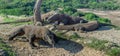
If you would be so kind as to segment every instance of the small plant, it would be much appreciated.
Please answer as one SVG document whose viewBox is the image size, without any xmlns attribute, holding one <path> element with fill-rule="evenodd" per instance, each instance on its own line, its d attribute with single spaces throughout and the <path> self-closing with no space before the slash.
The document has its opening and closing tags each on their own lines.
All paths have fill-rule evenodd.
<svg viewBox="0 0 120 56">
<path fill-rule="evenodd" d="M 1 38 L 0 39 L 0 49 L 2 49 L 6 52 L 5 55 L 8 56 L 16 56 L 14 52 L 11 50 L 10 46 L 9 46 L 5 43 L 3 42 Z"/>
<path fill-rule="evenodd" d="M 82 16 L 89 21 L 96 20 L 101 23 L 106 23 L 110 24 L 112 22 L 110 20 L 106 18 L 102 18 L 92 13 L 85 13 L 85 16 Z"/>
<path fill-rule="evenodd" d="M 100 50 L 104 50 L 106 46 L 105 47 L 105 43 L 107 43 L 107 41 L 98 40 L 94 39 L 92 39 L 92 42 L 87 44 L 89 46 L 96 49 Z"/>
<path fill-rule="evenodd" d="M 116 25 L 112 26 L 117 30 L 120 30 L 120 27 L 118 26 L 114 26 Z"/>
<path fill-rule="evenodd" d="M 4 17 L 3 21 L 6 22 L 11 22 L 16 20 L 18 20 L 14 18 L 10 18 L 6 16 L 7 17 Z"/>
<path fill-rule="evenodd" d="M 94 38 L 90 38 L 92 39 L 88 39 L 92 41 L 89 43 L 83 44 L 88 46 L 90 46 L 88 47 L 94 48 L 101 51 L 104 51 L 107 55 L 112 56 L 119 56 L 120 54 L 120 46 L 117 45 L 117 44 L 109 42 L 110 41 L 103 40 L 99 40 Z M 83 41 L 87 39 L 85 38 L 80 39 Z"/>
<path fill-rule="evenodd" d="M 111 48 L 111 49 L 107 51 L 107 55 L 108 54 L 111 56 L 120 56 L 120 47 L 118 48 Z"/>
<path fill-rule="evenodd" d="M 73 34 L 68 38 L 72 39 L 76 39 L 81 37 L 76 33 Z"/>
</svg>

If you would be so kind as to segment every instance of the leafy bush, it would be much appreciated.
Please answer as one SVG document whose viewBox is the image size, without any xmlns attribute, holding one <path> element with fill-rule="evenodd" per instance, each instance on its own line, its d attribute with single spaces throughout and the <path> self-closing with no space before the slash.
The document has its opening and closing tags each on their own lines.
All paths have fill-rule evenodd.
<svg viewBox="0 0 120 56">
<path fill-rule="evenodd" d="M 85 13 L 85 14 L 84 18 L 90 21 L 92 20 L 96 20 L 101 23 L 108 23 L 108 24 L 112 22 L 110 20 L 106 18 L 102 18 L 92 13 Z"/>
<path fill-rule="evenodd" d="M 79 8 L 79 6 L 83 8 L 85 7 L 90 8 L 94 8 L 92 9 L 97 8 L 101 8 L 101 6 L 104 10 L 104 8 L 107 9 L 116 9 L 112 7 L 116 6 L 116 7 L 118 6 L 114 5 L 113 6 L 114 2 L 106 1 L 102 2 L 104 1 L 89 0 L 84 0 L 86 1 L 80 0 L 44 0 L 42 3 L 41 9 L 42 13 L 45 13 L 52 10 L 57 10 L 57 8 L 62 8 L 63 10 L 59 12 L 62 13 L 74 16 L 80 16 L 80 17 L 82 16 L 88 20 L 96 20 L 102 23 L 111 23 L 109 22 L 111 21 L 106 18 L 101 18 L 96 15 L 92 13 L 87 13 L 79 12 L 75 9 Z M 27 15 L 31 15 L 33 14 L 33 10 L 35 2 L 35 0 L 30 0 L 32 1 L 26 0 L 20 0 L 22 1 L 14 0 L 8 0 L 4 1 L 6 0 L 1 0 L 0 5 L 0 13 L 11 15 L 20 15 L 24 14 Z"/>
<path fill-rule="evenodd" d="M 45 13 L 51 10 L 56 10 L 58 8 L 62 8 L 66 10 L 64 11 L 66 11 L 70 14 L 74 13 L 74 11 L 77 11 L 73 9 L 67 9 L 71 7 L 72 8 L 76 8 L 74 9 L 79 8 L 88 8 L 93 9 L 108 10 L 115 10 L 120 9 L 120 7 L 118 3 L 116 2 L 118 1 L 110 0 L 44 0 L 42 3 L 42 8 L 41 6 L 42 13 Z M 3 13 L 4 15 L 4 13 L 12 15 L 24 15 L 22 14 L 28 15 L 32 15 L 33 14 L 33 10 L 34 6 L 36 0 L 29 0 L 31 1 L 27 0 L 0 0 L 0 10 L 1 8 L 0 13 Z M 68 11 L 71 10 L 73 10 L 73 13 L 72 11 Z M 3 11 L 4 10 L 6 11 Z"/>
</svg>

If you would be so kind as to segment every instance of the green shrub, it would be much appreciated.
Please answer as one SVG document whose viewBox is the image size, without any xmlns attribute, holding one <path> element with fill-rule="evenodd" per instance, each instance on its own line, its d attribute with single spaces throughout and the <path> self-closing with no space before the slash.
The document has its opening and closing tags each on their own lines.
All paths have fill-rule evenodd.
<svg viewBox="0 0 120 56">
<path fill-rule="evenodd" d="M 73 34 L 67 38 L 71 39 L 77 39 L 81 37 L 76 33 L 75 33 Z"/>
<path fill-rule="evenodd" d="M 84 45 L 87 45 L 89 47 L 94 48 L 98 50 L 103 51 L 109 56 L 119 56 L 120 54 L 120 46 L 117 45 L 117 44 L 110 42 L 106 40 L 99 40 L 94 38 L 90 38 L 88 39 L 92 42 L 84 43 Z M 84 42 L 81 43 L 85 42 L 86 38 L 79 39 Z"/>
<path fill-rule="evenodd" d="M 6 22 L 11 22 L 16 20 L 18 20 L 14 18 L 4 17 L 3 21 Z"/>
<path fill-rule="evenodd" d="M 89 20 L 97 20 L 97 18 L 100 18 L 98 16 L 92 13 L 85 13 L 85 16 L 84 17 Z"/>
<path fill-rule="evenodd" d="M 111 0 L 101 0 L 103 1 L 99 0 L 101 1 L 95 0 L 44 0 L 42 3 L 41 9 L 42 13 L 45 13 L 51 10 L 56 10 L 58 8 L 62 8 L 66 10 L 64 11 L 66 11 L 70 14 L 75 13 L 73 12 L 71 11 L 76 11 L 76 10 L 68 11 L 72 9 L 67 9 L 71 7 L 72 8 L 88 8 L 93 9 L 108 10 L 115 10 L 120 9 L 120 6 L 117 2 L 119 1 Z M 0 8 L 1 10 L 0 11 L 6 10 L 6 12 L 0 12 L 0 13 L 4 13 L 3 14 L 7 12 L 10 12 L 6 14 L 17 15 L 24 15 L 22 14 L 27 15 L 32 15 L 33 10 L 36 0 L 29 0 L 31 1 L 27 0 L 0 0 Z M 14 12 L 13 14 L 13 12 L 16 8 L 17 10 L 17 12 Z M 19 12 L 19 14 L 16 13 Z M 13 11 L 8 11 L 11 10 Z M 17 9 L 18 8 L 20 9 Z"/>
<path fill-rule="evenodd" d="M 62 10 L 59 12 L 62 13 L 66 14 L 71 15 L 77 12 L 78 11 L 74 8 L 68 6 L 66 7 Z"/>
<path fill-rule="evenodd" d="M 101 23 L 106 23 L 110 24 L 112 22 L 110 20 L 106 18 L 102 18 L 92 13 L 85 13 L 85 14 L 84 18 L 88 20 L 89 21 L 96 20 Z"/>
<path fill-rule="evenodd" d="M 120 56 L 120 48 L 111 48 L 113 49 L 109 49 L 107 53 L 108 54 L 111 56 Z"/>
<path fill-rule="evenodd" d="M 106 23 L 110 24 L 111 22 L 109 19 L 105 18 L 98 18 L 97 20 L 102 23 Z"/>
<path fill-rule="evenodd" d="M 89 46 L 96 49 L 100 50 L 104 50 L 106 48 L 105 43 L 107 43 L 107 41 L 103 41 L 94 39 L 92 39 L 92 42 L 87 44 Z"/>
<path fill-rule="evenodd" d="M 7 44 L 2 41 L 2 39 L 0 39 L 0 49 L 2 49 L 7 53 L 4 55 L 9 56 L 16 56 L 14 52 L 12 51 L 11 47 L 7 45 Z"/>
</svg>

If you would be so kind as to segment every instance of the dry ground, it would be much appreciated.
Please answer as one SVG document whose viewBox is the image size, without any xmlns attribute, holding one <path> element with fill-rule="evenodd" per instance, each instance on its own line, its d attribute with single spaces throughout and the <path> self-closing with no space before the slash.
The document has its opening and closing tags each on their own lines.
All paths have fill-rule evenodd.
<svg viewBox="0 0 120 56">
<path fill-rule="evenodd" d="M 92 49 L 88 47 L 85 47 L 80 44 L 70 41 L 64 40 L 64 41 L 62 40 L 60 41 L 59 42 L 59 43 L 54 46 L 57 48 L 42 48 L 35 50 L 31 50 L 29 46 L 28 42 L 23 42 L 15 41 L 15 43 L 10 43 L 10 47 L 11 45 L 13 49 L 16 53 L 17 51 L 17 56 L 107 56 L 103 53 L 105 52 L 103 52 Z M 86 37 L 93 37 L 99 39 L 106 40 L 116 43 L 120 45 L 120 36 L 119 38 L 120 34 L 120 30 L 111 29 L 108 27 L 103 27 L 95 31 L 84 33 L 79 33 L 79 32 L 77 33 L 81 35 L 79 36 Z M 119 16 L 120 18 L 119 14 L 120 16 L 120 11 L 98 11 L 94 10 L 93 12 L 93 10 L 83 9 L 78 9 L 84 12 L 92 12 L 102 17 L 109 18 L 112 22 L 114 25 L 120 26 L 120 22 L 118 21 L 120 21 Z M 13 26 L 9 25 L 0 25 L 0 31 L 3 32 L 7 32 L 13 28 Z M 0 22 L 2 21 L 2 17 L 0 17 Z M 41 46 L 46 47 L 46 46 L 41 45 Z"/>
<path fill-rule="evenodd" d="M 13 51 L 17 53 L 17 56 L 107 56 L 103 53 L 105 52 L 98 51 L 94 49 L 92 49 L 88 47 L 82 46 L 82 45 L 75 42 L 70 41 L 66 40 L 62 40 L 58 42 L 55 46 L 55 48 L 49 48 L 51 47 L 41 45 L 41 48 L 39 49 L 31 49 L 28 43 L 29 42 L 21 42 L 19 41 L 9 42 L 3 37 L 3 39 L 5 39 L 4 41 L 7 43 L 10 43 L 8 44 L 12 47 Z M 0 25 L 0 32 L 8 32 L 14 27 L 8 24 L 4 25 Z M 2 18 L 0 18 L 1 20 L 2 22 Z"/>
<path fill-rule="evenodd" d="M 98 39 L 107 40 L 111 42 L 112 42 L 116 43 L 120 45 L 120 30 L 111 29 L 108 27 L 103 27 L 99 29 L 98 30 L 86 33 L 79 33 L 81 36 L 86 37 L 94 37 Z M 86 12 L 91 12 L 96 14 L 100 16 L 100 17 L 109 18 L 111 20 L 112 24 L 119 26 L 120 26 L 120 17 L 119 19 L 120 15 L 120 11 L 100 11 L 96 10 L 84 9 L 78 9 L 79 11 Z"/>
</svg>

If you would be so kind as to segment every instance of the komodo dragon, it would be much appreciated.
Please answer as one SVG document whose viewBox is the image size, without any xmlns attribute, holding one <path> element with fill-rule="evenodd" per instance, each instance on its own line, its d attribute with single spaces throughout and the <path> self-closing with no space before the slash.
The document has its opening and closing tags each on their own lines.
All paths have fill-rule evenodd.
<svg viewBox="0 0 120 56">
<path fill-rule="evenodd" d="M 92 31 L 98 28 L 99 27 L 99 23 L 96 21 L 91 21 L 87 23 L 82 23 L 70 25 L 56 25 L 55 24 L 54 29 L 61 30 L 67 30 L 80 31 L 82 32 L 87 31 Z"/>
<path fill-rule="evenodd" d="M 19 19 L 15 21 L 9 22 L 0 22 L 0 24 L 7 24 L 16 23 L 27 22 L 35 20 L 34 19 L 34 17 L 32 16 L 24 19 Z M 58 12 L 52 11 L 49 12 L 41 15 L 41 18 L 43 22 L 46 20 L 47 20 L 47 18 L 57 13 Z"/>
<path fill-rule="evenodd" d="M 82 18 L 78 17 L 72 17 L 66 14 L 54 14 L 54 15 L 49 17 L 47 20 L 49 23 L 54 23 L 58 25 L 62 23 L 62 24 L 67 25 L 75 24 L 80 23 L 87 23 L 88 21 Z"/>
<path fill-rule="evenodd" d="M 42 26 L 38 26 L 28 25 L 24 25 L 26 26 L 21 26 L 17 27 L 10 32 L 9 31 L 8 37 L 10 42 L 12 40 L 16 37 L 19 36 L 23 36 L 24 35 L 29 39 L 29 43 L 31 47 L 32 48 L 37 47 L 34 43 L 35 40 L 45 40 L 43 41 L 50 43 L 48 44 L 52 45 L 53 48 L 56 41 L 56 37 L 58 37 L 52 32 L 46 28 Z M 0 34 L 5 35 L 3 33 Z"/>
</svg>

